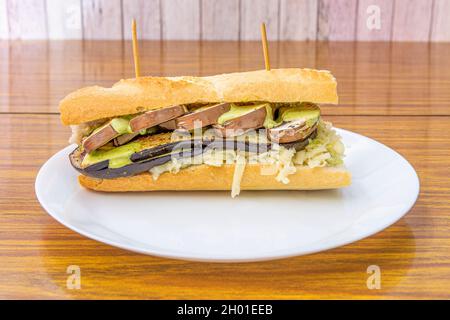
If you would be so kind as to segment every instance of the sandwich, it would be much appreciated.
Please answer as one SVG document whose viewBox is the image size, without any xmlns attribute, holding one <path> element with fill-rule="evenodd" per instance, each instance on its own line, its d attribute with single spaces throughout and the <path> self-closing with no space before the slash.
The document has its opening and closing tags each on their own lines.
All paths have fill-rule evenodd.
<svg viewBox="0 0 450 320">
<path fill-rule="evenodd" d="M 67 95 L 60 103 L 61 120 L 64 125 L 70 125 L 72 132 L 70 142 L 77 145 L 69 157 L 70 163 L 79 173 L 79 183 L 88 189 L 107 192 L 151 191 L 230 190 L 233 197 L 243 190 L 311 190 L 340 188 L 351 184 L 351 176 L 343 163 L 344 145 L 330 123 L 322 119 L 319 104 L 338 104 L 336 80 L 329 71 L 293 68 L 265 70 L 225 74 L 203 77 L 144 77 L 122 80 L 108 88 L 94 86 L 83 88 Z"/>
</svg>

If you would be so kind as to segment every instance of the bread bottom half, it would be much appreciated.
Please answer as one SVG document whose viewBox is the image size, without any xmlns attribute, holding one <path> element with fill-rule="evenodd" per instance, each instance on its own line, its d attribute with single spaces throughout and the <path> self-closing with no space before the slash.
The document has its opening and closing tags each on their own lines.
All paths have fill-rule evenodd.
<svg viewBox="0 0 450 320">
<path fill-rule="evenodd" d="M 154 180 L 150 173 L 144 173 L 129 177 L 124 177 L 112 179 L 98 179 L 81 175 L 79 177 L 79 183 L 83 186 L 92 190 L 108 192 L 149 191 L 184 191 L 207 190 L 231 190 L 235 165 L 231 164 L 218 167 L 203 165 L 192 166 L 182 169 L 176 174 L 168 172 L 161 174 L 157 180 Z M 297 167 L 297 172 L 288 176 L 290 182 L 286 184 L 277 181 L 274 175 L 261 175 L 261 165 L 255 164 L 247 164 L 240 185 L 240 190 L 308 190 L 331 189 L 344 187 L 351 184 L 351 173 L 344 168 L 321 167 L 313 168 Z"/>
</svg>

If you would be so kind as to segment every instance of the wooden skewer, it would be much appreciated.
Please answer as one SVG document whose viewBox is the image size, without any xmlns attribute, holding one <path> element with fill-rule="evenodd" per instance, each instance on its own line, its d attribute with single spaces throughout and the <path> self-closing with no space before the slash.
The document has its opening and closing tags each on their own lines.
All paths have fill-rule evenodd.
<svg viewBox="0 0 450 320">
<path fill-rule="evenodd" d="M 138 44 L 136 26 L 136 21 L 134 18 L 132 21 L 132 33 L 133 53 L 135 70 L 135 74 L 136 78 L 140 77 L 140 64 L 139 57 Z"/>
<path fill-rule="evenodd" d="M 265 69 L 268 71 L 270 71 L 270 65 L 269 56 L 267 39 L 265 23 L 262 23 L 261 26 L 261 36 L 263 48 L 264 57 L 265 65 Z"/>
</svg>

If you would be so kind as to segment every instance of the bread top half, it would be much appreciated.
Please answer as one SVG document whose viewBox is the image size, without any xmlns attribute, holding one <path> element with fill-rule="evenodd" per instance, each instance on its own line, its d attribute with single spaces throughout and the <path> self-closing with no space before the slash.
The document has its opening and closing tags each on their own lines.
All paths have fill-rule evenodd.
<svg viewBox="0 0 450 320">
<path fill-rule="evenodd" d="M 181 104 L 231 102 L 245 102 L 258 101 L 283 103 L 308 101 L 306 102 L 337 104 L 338 100 L 336 80 L 329 71 L 309 69 L 291 68 L 287 69 L 273 69 L 269 71 L 263 70 L 224 74 L 202 77 L 183 76 L 179 77 L 143 77 L 119 81 L 110 88 L 96 86 L 86 87 L 69 94 L 59 104 L 62 123 L 66 125 L 74 125 L 100 119 L 138 113 L 150 110 Z"/>
</svg>

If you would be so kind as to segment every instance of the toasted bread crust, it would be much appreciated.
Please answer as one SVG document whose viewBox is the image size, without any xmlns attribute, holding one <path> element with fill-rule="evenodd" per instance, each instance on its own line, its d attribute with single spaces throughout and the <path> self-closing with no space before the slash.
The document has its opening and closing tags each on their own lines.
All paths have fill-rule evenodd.
<svg viewBox="0 0 450 320">
<path fill-rule="evenodd" d="M 234 165 L 226 165 L 219 167 L 204 165 L 196 165 L 181 170 L 175 174 L 167 172 L 162 174 L 157 180 L 153 179 L 150 173 L 145 173 L 130 177 L 111 179 L 97 179 L 81 175 L 79 181 L 81 185 L 92 190 L 110 192 L 145 191 L 182 191 L 205 190 L 231 190 L 234 170 Z M 296 173 L 288 176 L 290 182 L 286 184 L 277 181 L 274 175 L 262 175 L 263 171 L 261 165 L 255 164 L 248 164 L 245 168 L 244 174 L 241 181 L 241 190 L 308 190 L 331 189 L 344 187 L 350 185 L 351 181 L 351 174 L 343 168 L 319 167 L 315 168 L 297 167 Z"/>
<path fill-rule="evenodd" d="M 262 70 L 238 73 L 223 74 L 206 77 L 144 77 L 133 79 L 121 80 L 110 88 L 95 86 L 83 88 L 72 93 L 65 97 L 60 103 L 61 121 L 66 125 L 73 125 L 99 119 L 131 114 L 178 104 L 259 101 L 276 102 L 293 102 L 306 101 L 316 103 L 327 103 L 336 104 L 338 101 L 336 80 L 329 71 L 308 69 L 273 69 L 269 71 Z"/>
</svg>

